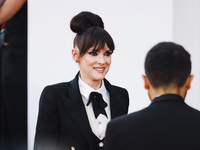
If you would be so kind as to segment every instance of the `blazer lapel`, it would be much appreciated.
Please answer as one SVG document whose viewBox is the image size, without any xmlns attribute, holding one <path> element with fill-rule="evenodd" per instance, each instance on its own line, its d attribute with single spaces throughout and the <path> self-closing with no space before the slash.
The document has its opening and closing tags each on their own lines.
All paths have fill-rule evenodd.
<svg viewBox="0 0 200 150">
<path fill-rule="evenodd" d="M 66 93 L 67 91 L 67 96 L 62 98 L 62 99 L 67 110 L 76 124 L 79 129 L 80 129 L 82 133 L 85 137 L 88 142 L 88 144 L 92 150 L 93 144 L 93 136 L 89 122 L 82 98 L 79 90 L 78 83 L 78 74 L 77 74 L 74 80 L 71 81 L 67 87 Z"/>
<path fill-rule="evenodd" d="M 124 104 L 123 101 L 125 101 L 125 98 L 120 95 L 113 87 L 106 79 L 104 79 L 105 83 L 105 85 L 108 91 L 109 91 L 110 97 L 110 105 L 111 115 L 111 119 L 113 119 L 114 118 L 125 114 Z"/>
</svg>

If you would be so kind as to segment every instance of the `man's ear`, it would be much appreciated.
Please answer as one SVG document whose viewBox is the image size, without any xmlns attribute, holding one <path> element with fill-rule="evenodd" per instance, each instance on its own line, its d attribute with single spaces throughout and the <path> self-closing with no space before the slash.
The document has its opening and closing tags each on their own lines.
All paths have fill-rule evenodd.
<svg viewBox="0 0 200 150">
<path fill-rule="evenodd" d="M 190 77 L 189 75 L 186 81 L 185 86 L 186 90 L 189 90 L 191 87 L 191 83 L 194 77 L 194 75 L 190 75 Z"/>
<path fill-rule="evenodd" d="M 150 88 L 150 83 L 148 77 L 146 75 L 142 75 L 142 77 L 144 81 L 144 88 L 147 90 L 151 89 Z"/>
<path fill-rule="evenodd" d="M 74 61 L 78 63 L 78 60 L 79 54 L 78 50 L 74 48 L 73 50 L 72 48 L 72 57 Z"/>
</svg>

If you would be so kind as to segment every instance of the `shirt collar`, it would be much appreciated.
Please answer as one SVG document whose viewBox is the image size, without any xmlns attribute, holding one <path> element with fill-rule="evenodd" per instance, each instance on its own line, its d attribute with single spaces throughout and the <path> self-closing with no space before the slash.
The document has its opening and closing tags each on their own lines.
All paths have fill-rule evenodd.
<svg viewBox="0 0 200 150">
<path fill-rule="evenodd" d="M 78 82 L 81 95 L 83 95 L 88 101 L 89 99 L 89 97 L 91 92 L 97 92 L 102 94 L 104 100 L 107 98 L 105 97 L 106 95 L 106 91 L 107 91 L 103 80 L 102 79 L 102 84 L 100 88 L 96 90 L 91 87 L 84 82 L 80 77 L 79 75 L 79 79 Z"/>
</svg>

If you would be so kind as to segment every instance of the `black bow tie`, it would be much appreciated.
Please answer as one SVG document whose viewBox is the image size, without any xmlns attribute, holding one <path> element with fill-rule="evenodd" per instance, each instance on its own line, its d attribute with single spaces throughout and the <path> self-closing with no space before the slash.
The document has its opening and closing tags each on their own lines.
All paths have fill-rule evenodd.
<svg viewBox="0 0 200 150">
<path fill-rule="evenodd" d="M 91 92 L 90 95 L 89 102 L 88 100 L 87 107 L 92 101 L 93 109 L 94 113 L 96 118 L 97 118 L 99 114 L 102 114 L 106 116 L 107 118 L 107 115 L 104 108 L 107 107 L 107 104 L 103 99 L 101 94 L 97 92 Z"/>
</svg>

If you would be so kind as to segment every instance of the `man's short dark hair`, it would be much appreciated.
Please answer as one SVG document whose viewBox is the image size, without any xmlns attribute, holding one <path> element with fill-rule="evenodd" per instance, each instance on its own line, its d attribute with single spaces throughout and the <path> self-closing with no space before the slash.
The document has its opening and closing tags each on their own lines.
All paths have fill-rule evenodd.
<svg viewBox="0 0 200 150">
<path fill-rule="evenodd" d="M 147 54 L 145 61 L 145 72 L 150 82 L 154 88 L 163 87 L 167 87 L 167 86 L 172 84 L 175 86 L 179 87 L 183 86 L 186 81 L 187 77 L 190 75 L 191 71 L 191 66 L 190 55 L 182 46 L 172 42 L 161 42 L 156 45 L 150 49 L 150 50 Z"/>
</svg>

